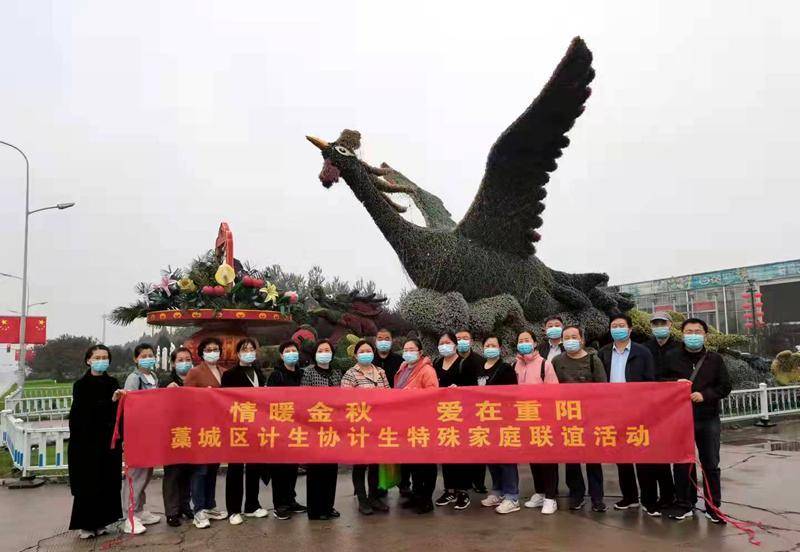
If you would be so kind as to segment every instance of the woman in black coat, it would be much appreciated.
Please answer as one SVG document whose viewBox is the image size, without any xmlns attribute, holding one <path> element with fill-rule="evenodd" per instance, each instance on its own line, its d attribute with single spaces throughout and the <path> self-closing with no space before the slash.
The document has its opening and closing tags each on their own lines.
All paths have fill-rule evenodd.
<svg viewBox="0 0 800 552">
<path fill-rule="evenodd" d="M 85 539 L 106 533 L 106 526 L 122 518 L 121 499 L 121 449 L 119 445 L 112 449 L 111 444 L 117 414 L 117 401 L 122 394 L 118 381 L 106 373 L 111 359 L 109 349 L 103 345 L 94 345 L 86 351 L 84 360 L 89 369 L 73 386 L 73 400 L 69 416 L 70 441 L 69 446 L 69 477 L 71 492 L 74 498 L 69 530 L 79 530 L 80 538 Z"/>
</svg>

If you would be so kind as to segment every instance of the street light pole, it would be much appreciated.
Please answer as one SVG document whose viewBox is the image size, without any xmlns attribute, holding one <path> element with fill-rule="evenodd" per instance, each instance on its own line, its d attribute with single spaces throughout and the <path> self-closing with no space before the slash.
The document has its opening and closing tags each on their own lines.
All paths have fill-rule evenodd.
<svg viewBox="0 0 800 552">
<path fill-rule="evenodd" d="M 103 322 L 102 333 L 102 338 L 101 343 L 104 344 L 106 343 L 106 326 L 107 318 L 108 318 L 106 314 L 103 314 L 102 317 Z"/>
<path fill-rule="evenodd" d="M 0 140 L 0 144 L 7 146 L 17 151 L 24 158 L 26 166 L 25 218 L 24 231 L 23 263 L 22 284 L 22 293 L 20 323 L 20 352 L 18 366 L 19 373 L 18 378 L 18 386 L 22 390 L 26 376 L 26 345 L 25 341 L 26 333 L 26 323 L 28 308 L 27 286 L 28 282 L 28 247 L 29 225 L 29 216 L 34 213 L 50 209 L 57 209 L 62 210 L 72 207 L 76 203 L 62 203 L 52 206 L 38 209 L 30 211 L 30 187 L 29 176 L 30 170 L 28 157 L 19 147 L 4 141 Z"/>
</svg>

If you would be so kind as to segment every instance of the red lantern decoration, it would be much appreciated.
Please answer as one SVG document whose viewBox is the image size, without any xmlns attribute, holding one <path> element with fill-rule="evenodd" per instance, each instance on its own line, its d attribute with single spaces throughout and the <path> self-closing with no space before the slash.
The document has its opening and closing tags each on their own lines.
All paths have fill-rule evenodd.
<svg viewBox="0 0 800 552">
<path fill-rule="evenodd" d="M 750 322 L 746 322 L 744 325 L 745 328 L 747 329 L 751 329 L 753 326 L 754 325 Z"/>
<path fill-rule="evenodd" d="M 751 319 L 753 316 L 753 314 L 749 312 L 745 312 L 743 315 L 745 319 Z"/>
<path fill-rule="evenodd" d="M 759 302 L 755 302 L 755 306 L 756 308 L 760 308 L 763 307 L 763 302 L 757 301 Z"/>
<path fill-rule="evenodd" d="M 756 297 L 757 299 L 762 297 L 762 293 L 760 292 L 756 292 L 754 295 L 755 299 Z"/>
<path fill-rule="evenodd" d="M 750 297 L 750 292 L 745 292 L 741 294 L 741 297 L 745 299 L 749 299 Z"/>
<path fill-rule="evenodd" d="M 742 306 L 744 310 L 751 310 L 752 306 L 750 303 L 746 303 L 742 305 Z"/>
</svg>

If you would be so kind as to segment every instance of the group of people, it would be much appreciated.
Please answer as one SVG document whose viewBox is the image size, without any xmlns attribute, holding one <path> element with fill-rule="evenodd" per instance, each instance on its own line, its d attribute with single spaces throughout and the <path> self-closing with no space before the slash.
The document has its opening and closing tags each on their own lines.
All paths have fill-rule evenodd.
<svg viewBox="0 0 800 552">
<path fill-rule="evenodd" d="M 405 339 L 400 354 L 393 352 L 393 339 L 389 330 L 381 329 L 374 340 L 360 340 L 354 347 L 355 365 L 344 373 L 332 368 L 333 346 L 325 338 L 316 342 L 312 363 L 301 368 L 298 345 L 291 341 L 279 345 L 280 360 L 267 379 L 258 362 L 258 343 L 249 337 L 237 343 L 238 364 L 226 370 L 219 366 L 222 343 L 212 336 L 202 340 L 196 352 L 202 361 L 194 366 L 191 351 L 181 346 L 172 353 L 169 386 L 206 387 L 272 387 L 291 386 L 417 389 L 451 386 L 518 385 L 682 381 L 690 383 L 694 415 L 694 435 L 707 489 L 705 515 L 713 523 L 723 522 L 718 512 L 721 498 L 719 461 L 720 441 L 719 402 L 732 390 L 722 357 L 704 346 L 708 327 L 702 319 L 690 318 L 681 324 L 682 342 L 672 336 L 672 320 L 664 313 L 655 313 L 651 320 L 653 337 L 643 345 L 631 341 L 632 320 L 623 313 L 610 318 L 611 343 L 597 350 L 587 347 L 583 329 L 554 316 L 546 320 L 543 343 L 537 343 L 535 332 L 523 331 L 517 337 L 513 361 L 508 364 L 501 354 L 502 345 L 497 336 L 485 336 L 481 354 L 475 352 L 469 329 L 438 336 L 438 357 L 433 362 L 416 338 Z M 86 374 L 75 383 L 70 420 L 70 483 L 74 500 L 70 526 L 86 539 L 103 533 L 132 506 L 134 516 L 125 516 L 123 531 L 138 535 L 161 518 L 147 510 L 146 491 L 153 474 L 153 468 L 130 468 L 120 498 L 121 448 L 109 448 L 116 416 L 116 403 L 125 391 L 158 388 L 154 347 L 143 343 L 134 349 L 135 368 L 121 389 L 116 379 L 107 374 L 111 353 L 103 344 L 90 347 L 85 356 Z M 306 468 L 306 507 L 296 501 L 297 464 L 228 464 L 225 479 L 225 511 L 217 507 L 215 492 L 219 464 L 165 466 L 163 481 L 164 510 L 169 526 L 179 526 L 185 519 L 199 528 L 209 527 L 212 520 L 227 520 L 233 525 L 269 515 L 259 502 L 260 483 L 272 484 L 273 516 L 283 520 L 304 512 L 310 520 L 329 520 L 341 516 L 334 506 L 338 464 L 309 464 Z M 437 507 L 470 508 L 470 491 L 488 494 L 479 503 L 503 515 L 521 510 L 518 466 L 514 464 L 442 464 L 443 493 L 433 502 L 438 472 L 435 464 L 402 465 L 399 492 L 405 499 L 401 506 L 425 515 Z M 695 464 L 618 464 L 621 499 L 613 505 L 618 511 L 642 507 L 648 515 L 680 520 L 692 517 L 697 500 Z M 602 466 L 598 464 L 566 464 L 565 471 L 569 510 L 584 509 L 587 487 L 593 512 L 605 512 Z M 354 465 L 351 477 L 360 514 L 389 511 L 385 489 L 379 488 L 379 465 Z M 534 493 L 523 505 L 551 515 L 558 510 L 559 469 L 557 464 L 531 463 Z M 488 492 L 484 483 L 487 466 L 492 481 Z"/>
</svg>

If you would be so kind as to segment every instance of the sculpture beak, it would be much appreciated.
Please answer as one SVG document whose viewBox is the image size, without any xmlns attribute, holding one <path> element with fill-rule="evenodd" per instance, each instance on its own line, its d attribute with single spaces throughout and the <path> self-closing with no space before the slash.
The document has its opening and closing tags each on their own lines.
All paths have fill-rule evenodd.
<svg viewBox="0 0 800 552">
<path fill-rule="evenodd" d="M 321 150 L 323 150 L 329 147 L 329 143 L 325 141 L 315 137 L 311 136 L 306 136 L 306 139 Z"/>
</svg>

